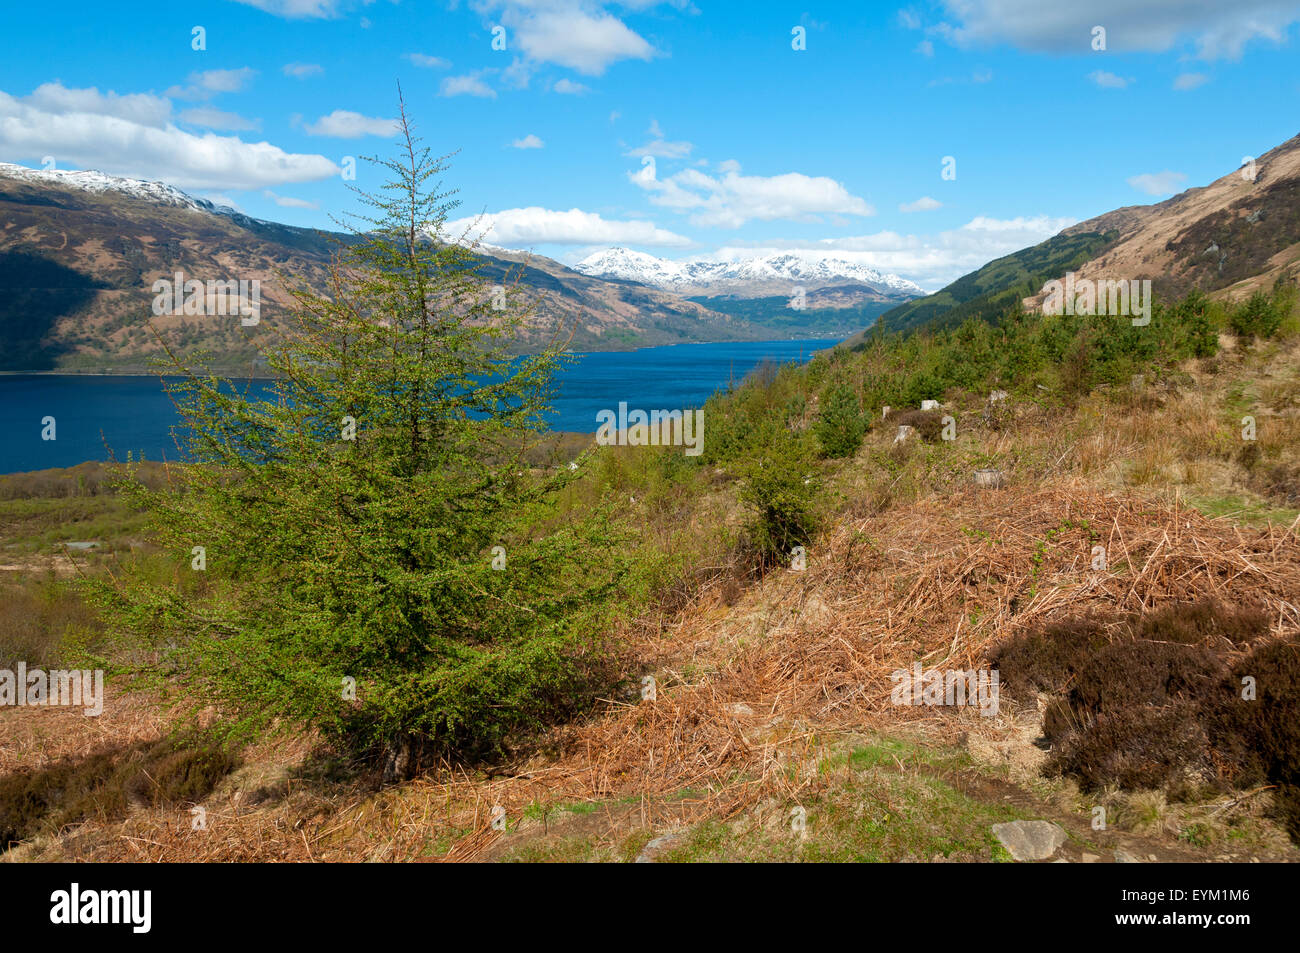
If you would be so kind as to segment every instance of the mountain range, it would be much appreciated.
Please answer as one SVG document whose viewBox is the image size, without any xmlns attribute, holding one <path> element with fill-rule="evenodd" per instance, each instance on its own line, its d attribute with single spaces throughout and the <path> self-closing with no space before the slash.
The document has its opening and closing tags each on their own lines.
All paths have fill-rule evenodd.
<svg viewBox="0 0 1300 953">
<path fill-rule="evenodd" d="M 518 344 L 525 350 L 552 338 L 561 326 L 577 350 L 606 350 L 684 342 L 832 336 L 856 339 L 879 318 L 879 328 L 898 331 L 954 325 L 969 318 L 993 319 L 1015 304 L 1040 308 L 1047 283 L 1072 272 L 1080 279 L 1150 279 L 1158 297 L 1171 298 L 1196 287 L 1214 296 L 1236 298 L 1280 278 L 1300 278 L 1300 142 L 1297 135 L 1243 168 L 1156 204 L 1120 208 L 1072 226 L 1042 243 L 998 259 L 927 296 L 913 282 L 843 259 L 794 251 L 736 261 L 672 261 L 618 247 L 595 252 L 571 268 L 550 259 L 493 248 L 483 251 L 485 278 L 516 275 L 538 305 Z M 0 370 L 142 369 L 160 348 L 153 331 L 183 353 L 204 349 L 229 366 L 254 359 L 257 333 L 221 317 L 150 316 L 151 282 L 179 271 L 198 278 L 256 278 L 262 281 L 263 312 L 271 325 L 288 300 L 281 273 L 320 287 L 333 244 L 349 237 L 255 219 L 165 185 L 87 172 L 41 171 L 0 163 Z M 805 289 L 804 309 L 789 307 L 797 288 Z"/>
<path fill-rule="evenodd" d="M 581 273 L 597 277 L 633 281 L 685 295 L 732 295 L 738 297 L 759 297 L 771 295 L 790 295 L 796 285 L 811 291 L 832 287 L 849 288 L 856 287 L 883 300 L 914 297 L 926 293 L 914 282 L 845 259 L 805 252 L 785 252 L 733 261 L 674 261 L 620 247 L 594 252 L 573 267 Z"/>
<path fill-rule="evenodd" d="M 183 355 L 204 351 L 221 367 L 243 367 L 256 358 L 259 330 L 221 316 L 151 315 L 153 281 L 180 273 L 200 280 L 255 279 L 261 283 L 263 325 L 274 328 L 290 300 L 281 275 L 323 289 L 325 269 L 336 243 L 351 237 L 255 219 L 166 185 L 88 171 L 36 170 L 0 162 L 0 370 L 143 370 L 162 348 L 155 334 Z M 782 300 L 780 308 L 718 309 L 649 284 L 586 275 L 549 258 L 481 247 L 482 275 L 488 282 L 517 280 L 535 309 L 517 341 L 519 351 L 535 348 L 561 334 L 575 350 L 612 350 L 687 342 L 842 336 L 869 322 L 855 311 L 791 311 Z"/>
</svg>

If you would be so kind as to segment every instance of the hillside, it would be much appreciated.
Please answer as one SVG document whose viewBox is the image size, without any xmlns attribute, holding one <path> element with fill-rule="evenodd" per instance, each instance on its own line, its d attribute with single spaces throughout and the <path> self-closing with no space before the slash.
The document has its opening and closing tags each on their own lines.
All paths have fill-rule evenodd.
<svg viewBox="0 0 1300 953">
<path fill-rule="evenodd" d="M 959 424 L 952 441 L 919 431 L 903 444 L 867 395 L 865 440 L 843 460 L 800 460 L 792 485 L 814 481 L 825 523 L 809 542 L 806 567 L 756 567 L 743 540 L 755 515 L 743 502 L 754 441 L 729 439 L 774 416 L 808 436 L 837 381 L 872 382 L 907 350 L 841 351 L 806 368 L 759 376 L 709 407 L 717 428 L 698 467 L 672 448 L 604 448 L 585 474 L 577 506 L 609 489 L 627 502 L 643 559 L 671 551 L 678 560 L 660 598 L 627 621 L 621 683 L 586 711 L 497 762 L 440 768 L 410 781 L 382 784 L 375 765 L 350 761 L 311 731 L 263 741 L 218 764 L 183 759 L 159 740 L 180 717 L 146 689 L 115 681 L 102 720 L 33 707 L 4 712 L 7 742 L 0 746 L 0 827 L 17 841 L 7 860 L 68 861 L 1011 861 L 1000 825 L 1041 820 L 1059 829 L 1060 844 L 1040 859 L 1080 863 L 1300 861 L 1294 801 L 1276 765 L 1238 774 L 1212 702 L 1225 672 L 1262 673 L 1259 712 L 1277 712 L 1277 744 L 1295 738 L 1297 691 L 1277 648 L 1293 653 L 1300 628 L 1293 597 L 1300 580 L 1300 401 L 1300 339 L 1292 310 L 1285 334 L 1251 344 L 1223 329 L 1221 351 L 1168 365 L 1147 364 L 1147 386 L 1067 391 L 1062 366 L 1016 380 L 1003 403 L 989 404 L 985 382 L 932 392 Z M 0 496 L 47 493 L 62 480 L 70 498 L 15 498 L 0 504 L 12 628 L 29 659 L 58 659 L 60 635 L 98 638 L 92 610 L 65 594 L 74 559 L 91 574 L 131 558 L 164 558 L 137 547 L 142 515 L 67 474 L 0 480 Z M 1004 693 L 995 718 L 968 706 L 898 706 L 891 695 L 897 672 L 918 663 L 932 669 L 1000 669 Z M 53 543 L 95 533 L 104 551 L 55 556 Z M 1238 435 L 1243 413 L 1259 418 L 1259 445 L 1247 448 Z M 193 803 L 205 808 L 209 833 L 190 831 Z M 977 486 L 972 474 L 993 468 L 1005 478 L 996 486 Z M 1268 755 L 1242 723 L 1237 737 Z M 658 693 L 639 695 L 650 676 Z"/>
<path fill-rule="evenodd" d="M 923 327 L 951 327 L 971 318 L 991 320 L 1039 290 L 1045 282 L 1068 270 L 1078 267 L 1118 239 L 1118 232 L 1105 233 L 1082 229 L 1069 233 L 1064 232 L 1039 244 L 993 261 L 931 295 L 911 301 L 885 312 L 880 319 L 879 328 L 894 331 L 908 331 Z"/>
<path fill-rule="evenodd" d="M 288 297 L 279 276 L 285 274 L 319 287 L 336 235 L 253 219 L 163 185 L 88 173 L 46 173 L 0 164 L 0 370 L 140 369 L 159 351 L 149 327 L 152 282 L 180 271 L 203 280 L 235 278 L 261 281 L 264 325 L 273 328 Z M 773 332 L 655 288 L 586 276 L 548 259 L 495 250 L 484 256 L 483 275 L 491 281 L 516 276 L 524 294 L 537 299 L 536 314 L 519 343 L 523 350 L 549 340 L 562 324 L 577 350 L 610 350 L 694 341 L 752 340 L 775 336 Z M 245 365 L 255 355 L 257 330 L 220 316 L 166 316 L 154 319 L 152 325 L 183 354 L 205 349 L 225 366 Z"/>
<path fill-rule="evenodd" d="M 406 454 L 405 430 L 380 426 L 340 454 L 336 429 L 282 431 L 314 455 L 238 461 L 241 471 L 128 463 L 136 489 L 115 491 L 102 466 L 0 479 L 4 655 L 55 667 L 89 655 L 112 672 L 103 719 L 90 724 L 74 710 L 28 706 L 0 712 L 0 843 L 12 861 L 879 861 L 1300 862 L 1300 294 L 1284 273 L 1244 302 L 1205 294 L 1159 295 L 1149 324 L 996 305 L 1047 269 L 1119 248 L 1155 220 L 1125 209 L 1097 226 L 995 264 L 950 295 L 978 321 L 945 319 L 819 354 L 806 365 L 766 366 L 706 403 L 698 457 L 672 442 L 557 443 L 509 465 L 510 479 L 555 491 L 478 540 L 435 532 L 400 508 L 424 502 L 385 471 L 380 492 L 352 492 L 387 447 Z M 379 681 L 379 633 L 396 632 L 399 665 L 413 657 L 413 632 L 446 635 L 445 615 L 411 613 L 412 596 L 461 570 L 472 584 L 445 603 L 474 663 L 451 679 Z M 395 737 L 357 729 L 422 684 L 435 688 L 411 712 L 446 711 Z M 266 710 L 265 689 L 242 698 L 229 686 L 249 676 L 305 688 L 269 694 L 287 713 L 262 730 L 236 731 L 241 712 Z M 513 642 L 522 626 L 576 606 L 564 653 Z M 193 503 L 216 491 L 224 508 L 203 527 L 213 560 L 192 573 Z M 293 608 L 289 638 L 313 625 L 309 650 L 264 629 L 278 598 Z M 464 414 L 465 439 L 420 445 L 476 448 L 488 425 Z M 346 600 L 369 592 L 404 610 L 383 618 Z M 127 579 L 151 588 L 119 629 Z M 239 421 L 296 410 L 280 402 L 230 412 Z M 295 579 L 325 586 L 339 601 L 299 598 Z M 418 480 L 443 479 L 464 506 L 463 481 L 430 468 Z M 402 590 L 381 584 L 389 552 Z M 539 585 L 527 574 L 555 570 L 561 585 Z M 624 566 L 595 592 L 580 587 Z M 1049 840 L 1027 846 L 1026 824 Z M 440 673 L 441 654 L 415 674 Z"/>
<path fill-rule="evenodd" d="M 1300 276 L 1300 139 L 1297 135 L 1255 160 L 1253 180 L 1248 169 L 1230 171 L 1209 185 L 1190 189 L 1161 203 L 1117 209 L 1070 227 L 1042 243 L 991 262 L 934 294 L 893 308 L 880 318 L 880 327 L 902 332 L 924 326 L 952 327 L 971 317 L 989 321 L 1024 299 L 1031 308 L 1041 305 L 1044 284 L 1072 270 L 1078 279 L 1150 279 L 1158 297 L 1181 297 L 1194 287 L 1217 297 L 1240 298 L 1279 279 Z"/>
</svg>

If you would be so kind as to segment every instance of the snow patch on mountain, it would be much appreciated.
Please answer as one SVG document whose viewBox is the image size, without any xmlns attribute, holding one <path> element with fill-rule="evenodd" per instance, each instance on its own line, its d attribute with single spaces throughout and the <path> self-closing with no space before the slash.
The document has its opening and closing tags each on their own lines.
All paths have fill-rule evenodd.
<svg viewBox="0 0 1300 953">
<path fill-rule="evenodd" d="M 93 170 L 85 171 L 32 169 L 16 164 L 0 162 L 0 176 L 36 183 L 58 185 L 94 193 L 116 192 L 158 204 L 232 216 L 241 215 L 236 209 L 192 196 L 165 183 L 114 176 Z"/>
<path fill-rule="evenodd" d="M 704 260 L 674 261 L 616 246 L 594 253 L 573 266 L 575 270 L 593 277 L 634 281 L 671 291 L 700 290 L 724 291 L 747 287 L 760 288 L 776 283 L 801 284 L 816 288 L 850 284 L 868 285 L 882 293 L 908 296 L 925 294 L 924 290 L 914 282 L 850 260 L 812 251 L 792 251 L 734 261 L 716 261 Z"/>
</svg>

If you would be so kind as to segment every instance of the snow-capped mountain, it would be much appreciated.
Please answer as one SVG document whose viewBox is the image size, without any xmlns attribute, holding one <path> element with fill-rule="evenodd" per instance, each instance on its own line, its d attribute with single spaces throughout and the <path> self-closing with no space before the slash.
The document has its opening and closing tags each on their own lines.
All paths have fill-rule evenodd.
<svg viewBox="0 0 1300 953">
<path fill-rule="evenodd" d="M 673 261 L 620 247 L 595 252 L 574 266 L 575 270 L 594 277 L 634 281 L 681 294 L 736 294 L 743 295 L 788 294 L 792 286 L 801 285 L 809 290 L 848 285 L 864 285 L 885 296 L 910 297 L 926 293 L 920 286 L 909 280 L 846 259 L 809 251 L 793 251 L 734 261 Z"/>
<path fill-rule="evenodd" d="M 0 162 L 0 176 L 31 182 L 67 187 L 94 193 L 120 193 L 159 204 L 229 215 L 238 215 L 237 210 L 192 196 L 174 187 L 158 181 L 151 181 L 115 176 L 96 171 L 82 171 L 33 169 L 10 163 Z"/>
<path fill-rule="evenodd" d="M 0 370 L 48 370 L 67 366 L 146 370 L 164 342 L 181 354 L 207 353 L 218 367 L 246 369 L 260 346 L 250 330 L 222 315 L 200 315 L 155 327 L 163 341 L 144 331 L 155 295 L 153 282 L 180 273 L 202 280 L 260 280 L 262 329 L 277 327 L 294 304 L 289 290 L 300 283 L 324 292 L 331 290 L 329 268 L 342 234 L 254 219 L 166 185 L 92 172 L 43 171 L 5 163 L 0 166 L 0 273 L 13 279 L 0 297 Z M 696 341 L 762 340 L 790 336 L 789 321 L 776 330 L 658 289 L 582 275 L 547 257 L 495 252 L 480 245 L 479 279 L 489 286 L 519 282 L 531 309 L 511 347 L 525 352 L 548 346 L 562 327 L 576 351 L 595 351 Z M 806 336 L 822 336 L 819 325 Z"/>
</svg>

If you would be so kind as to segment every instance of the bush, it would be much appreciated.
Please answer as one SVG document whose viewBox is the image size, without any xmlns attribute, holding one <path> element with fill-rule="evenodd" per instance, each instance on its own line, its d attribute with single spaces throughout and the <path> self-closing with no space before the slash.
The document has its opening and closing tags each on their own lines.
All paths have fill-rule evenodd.
<svg viewBox="0 0 1300 953">
<path fill-rule="evenodd" d="M 132 803 L 151 805 L 197 802 L 210 793 L 219 781 L 239 766 L 239 760 L 228 748 L 197 735 L 180 735 L 149 742 L 101 749 L 79 759 L 63 759 L 38 770 L 22 769 L 0 779 L 0 853 L 13 843 L 94 816 L 111 818 L 123 815 Z"/>
<path fill-rule="evenodd" d="M 1169 316 L 1180 331 L 1181 349 L 1192 357 L 1201 358 L 1211 357 L 1218 352 L 1218 334 L 1214 323 L 1210 317 L 1210 303 L 1201 291 L 1194 289 L 1186 298 L 1169 311 Z"/>
<path fill-rule="evenodd" d="M 1193 603 L 1177 603 L 1108 624 L 1098 618 L 1068 620 L 1021 633 L 990 654 L 1008 692 L 1027 703 L 1040 691 L 1055 695 L 1045 713 L 1044 732 L 1052 747 L 1049 769 L 1076 778 L 1087 790 L 1113 785 L 1128 789 L 1161 787 L 1176 796 L 1191 786 L 1274 784 L 1278 792 L 1275 800 L 1293 837 L 1300 841 L 1300 640 L 1269 641 L 1269 613 L 1254 605 L 1231 606 L 1209 599 Z M 1241 698 L 1247 675 L 1253 680 L 1259 697 L 1251 700 Z M 1244 646 L 1250 653 L 1229 668 L 1229 660 Z"/>
<path fill-rule="evenodd" d="M 937 410 L 924 411 L 916 409 L 907 410 L 892 410 L 886 419 L 888 423 L 894 426 L 911 426 L 926 443 L 936 443 L 942 438 L 944 412 Z"/>
<path fill-rule="evenodd" d="M 1212 598 L 1206 598 L 1194 603 L 1173 603 L 1155 610 L 1131 616 L 1128 625 L 1136 638 L 1154 641 L 1172 642 L 1187 645 L 1211 644 L 1216 640 L 1225 640 L 1235 646 L 1242 646 L 1265 638 L 1269 635 L 1270 615 L 1265 609 L 1250 605 L 1229 607 Z"/>
<path fill-rule="evenodd" d="M 1228 320 L 1233 332 L 1247 340 L 1258 338 L 1264 339 L 1272 337 L 1279 329 L 1285 316 L 1272 297 L 1262 291 L 1256 291 L 1245 303 L 1233 309 Z"/>
<path fill-rule="evenodd" d="M 1095 363 L 1091 332 L 1085 329 L 1078 333 L 1060 365 L 1059 374 L 1061 390 L 1066 397 L 1072 399 L 1088 394 L 1093 387 L 1095 374 L 1094 367 Z"/>
<path fill-rule="evenodd" d="M 1093 653 L 1108 644 L 1106 629 L 1102 619 L 1090 616 L 1086 618 L 1057 622 L 1023 632 L 1004 642 L 990 653 L 990 662 L 1000 671 L 1003 684 L 1013 695 L 1023 701 L 1032 701 L 1037 692 L 1053 693 L 1063 691 L 1077 676 Z"/>
<path fill-rule="evenodd" d="M 806 440 L 781 428 L 771 427 L 762 436 L 762 442 L 744 468 L 740 499 L 754 515 L 749 528 L 749 539 L 760 570 L 788 562 L 795 546 L 808 546 L 819 524 L 817 501 L 820 482 L 811 450 Z"/>
<path fill-rule="evenodd" d="M 815 426 L 815 433 L 820 443 L 823 456 L 833 458 L 853 456 L 859 449 L 866 431 L 866 422 L 857 398 L 849 387 L 842 384 L 831 388 L 823 398 L 820 413 Z"/>
<path fill-rule="evenodd" d="M 1222 689 L 1225 702 L 1216 713 L 1212 733 L 1216 747 L 1241 765 L 1240 783 L 1251 785 L 1266 782 L 1279 786 L 1275 800 L 1293 838 L 1300 843 L 1300 639 L 1293 637 L 1260 645 L 1234 666 Z M 1247 678 L 1253 679 L 1256 698 L 1242 698 Z"/>
<path fill-rule="evenodd" d="M 1046 720 L 1051 726 L 1048 735 L 1053 744 L 1050 769 L 1077 779 L 1085 790 L 1097 790 L 1112 784 L 1127 790 L 1162 788 L 1180 794 L 1190 783 L 1203 784 L 1214 778 L 1211 748 L 1196 704 L 1184 699 L 1168 706 L 1121 708 L 1088 716 L 1084 722 L 1071 721 L 1080 713 L 1066 702 L 1057 701 L 1049 708 Z"/>
</svg>

